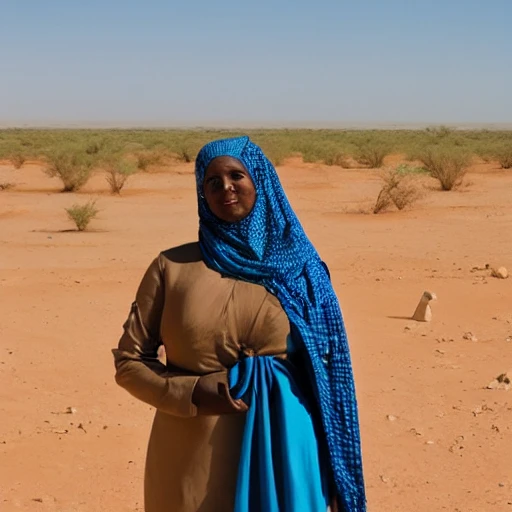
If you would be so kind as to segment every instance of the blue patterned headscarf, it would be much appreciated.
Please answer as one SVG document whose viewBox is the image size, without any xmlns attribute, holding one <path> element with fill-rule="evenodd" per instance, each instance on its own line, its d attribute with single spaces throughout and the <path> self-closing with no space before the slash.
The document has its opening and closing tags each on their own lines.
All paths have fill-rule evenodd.
<svg viewBox="0 0 512 512">
<path fill-rule="evenodd" d="M 206 265 L 222 274 L 261 285 L 278 298 L 290 321 L 291 335 L 296 345 L 305 347 L 312 372 L 315 393 L 322 419 L 323 428 L 329 451 L 332 470 L 344 512 L 364 512 L 366 508 L 357 406 L 348 343 L 339 304 L 331 284 L 327 268 L 308 239 L 282 188 L 275 170 L 260 148 L 245 137 L 211 141 L 200 150 L 196 162 L 196 177 L 200 223 L 199 238 L 202 252 Z M 203 196 L 203 181 L 207 167 L 213 159 L 222 156 L 237 158 L 249 172 L 256 190 L 256 201 L 251 213 L 239 222 L 228 223 L 218 219 L 210 210 Z"/>
</svg>

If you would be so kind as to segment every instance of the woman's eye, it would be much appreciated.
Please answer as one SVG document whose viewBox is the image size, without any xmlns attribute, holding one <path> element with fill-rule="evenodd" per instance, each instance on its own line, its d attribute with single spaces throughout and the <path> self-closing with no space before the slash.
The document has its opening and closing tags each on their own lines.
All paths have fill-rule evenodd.
<svg viewBox="0 0 512 512">
<path fill-rule="evenodd" d="M 242 179 L 245 176 L 242 173 L 238 172 L 234 172 L 230 174 L 232 179 L 237 181 Z"/>
<path fill-rule="evenodd" d="M 217 178 L 212 178 L 208 180 L 207 179 L 206 186 L 209 188 L 214 190 L 218 188 L 219 187 L 221 183 L 219 179 Z"/>
</svg>

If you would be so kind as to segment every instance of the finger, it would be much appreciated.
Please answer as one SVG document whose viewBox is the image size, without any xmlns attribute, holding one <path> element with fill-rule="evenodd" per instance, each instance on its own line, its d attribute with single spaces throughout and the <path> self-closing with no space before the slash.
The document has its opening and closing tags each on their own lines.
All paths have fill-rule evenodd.
<svg viewBox="0 0 512 512">
<path fill-rule="evenodd" d="M 239 412 L 244 412 L 248 410 L 248 407 L 242 399 L 238 399 L 234 400 L 231 395 L 227 386 L 225 383 L 219 383 L 218 389 L 219 395 L 225 399 L 233 409 Z"/>
<path fill-rule="evenodd" d="M 241 412 L 246 412 L 249 408 L 247 404 L 241 399 L 239 399 L 234 401 L 238 410 Z"/>
</svg>

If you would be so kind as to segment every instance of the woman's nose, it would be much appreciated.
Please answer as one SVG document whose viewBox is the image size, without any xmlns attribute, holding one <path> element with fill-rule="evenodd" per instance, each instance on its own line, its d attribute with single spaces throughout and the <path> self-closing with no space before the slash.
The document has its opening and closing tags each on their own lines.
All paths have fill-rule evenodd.
<svg viewBox="0 0 512 512">
<path fill-rule="evenodd" d="M 234 186 L 231 180 L 225 180 L 224 185 L 224 190 L 234 190 Z"/>
</svg>

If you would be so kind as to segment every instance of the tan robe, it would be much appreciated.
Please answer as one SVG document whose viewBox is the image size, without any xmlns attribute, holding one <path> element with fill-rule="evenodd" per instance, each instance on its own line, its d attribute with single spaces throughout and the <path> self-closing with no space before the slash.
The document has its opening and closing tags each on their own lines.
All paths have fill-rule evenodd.
<svg viewBox="0 0 512 512">
<path fill-rule="evenodd" d="M 133 395 L 157 408 L 148 448 L 145 477 L 145 512 L 232 512 L 244 420 L 244 415 L 200 416 L 190 400 L 198 375 L 227 369 L 234 365 L 242 352 L 258 355 L 277 355 L 285 353 L 289 325 L 288 320 L 277 299 L 260 286 L 225 277 L 205 267 L 197 242 L 162 252 L 149 267 L 139 288 L 118 347 L 114 352 L 117 372 L 116 381 Z M 157 359 L 157 350 L 163 342 L 168 362 L 167 368 Z M 176 373 L 174 366 L 182 370 Z"/>
</svg>

